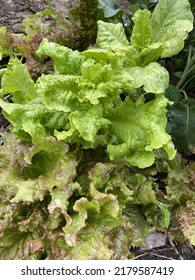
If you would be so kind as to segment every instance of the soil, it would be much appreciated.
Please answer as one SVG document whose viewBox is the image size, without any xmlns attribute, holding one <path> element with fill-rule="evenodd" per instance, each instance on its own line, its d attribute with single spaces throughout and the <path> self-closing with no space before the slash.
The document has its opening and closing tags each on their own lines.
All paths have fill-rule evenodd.
<svg viewBox="0 0 195 280">
<path fill-rule="evenodd" d="M 21 24 L 24 18 L 37 12 L 47 8 L 47 0 L 0 0 L 0 26 L 6 26 L 8 31 L 15 33 L 21 33 Z M 195 260 L 195 247 L 189 244 L 187 241 L 182 244 L 178 244 L 177 242 L 168 240 L 164 246 L 156 247 L 151 249 L 139 248 L 130 248 L 130 251 L 135 255 L 134 259 L 139 260 Z M 9 122 L 4 118 L 0 108 L 0 132 L 8 129 Z M 65 5 L 69 2 L 73 1 L 66 1 L 66 3 L 61 0 L 51 0 L 52 3 L 56 9 L 60 9 L 65 10 Z M 118 1 L 118 3 L 122 4 L 124 8 L 128 8 L 127 1 L 123 0 Z M 0 145 L 4 145 L 1 141 Z"/>
<path fill-rule="evenodd" d="M 46 6 L 46 1 L 44 0 L 35 0 L 31 1 L 25 0 L 1 0 L 0 7 L 0 26 L 6 26 L 8 31 L 15 33 L 20 33 L 21 31 L 21 26 L 22 20 L 28 16 L 41 10 L 45 8 Z"/>
<path fill-rule="evenodd" d="M 167 241 L 165 245 L 165 246 L 158 247 L 147 250 L 147 249 L 136 248 L 131 249 L 131 252 L 136 256 L 132 259 L 137 260 L 195 260 L 195 247 L 188 243 L 187 241 L 182 244 L 180 244 L 175 241 Z"/>
</svg>

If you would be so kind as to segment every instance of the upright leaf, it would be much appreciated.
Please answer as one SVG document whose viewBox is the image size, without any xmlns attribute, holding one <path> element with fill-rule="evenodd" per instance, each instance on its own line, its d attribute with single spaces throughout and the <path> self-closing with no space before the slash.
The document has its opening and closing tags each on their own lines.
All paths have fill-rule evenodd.
<svg viewBox="0 0 195 280">
<path fill-rule="evenodd" d="M 84 59 L 84 58 L 78 51 L 74 51 L 69 48 L 64 46 L 60 46 L 59 44 L 47 41 L 49 40 L 45 38 L 44 38 L 40 45 L 39 50 L 35 53 L 39 56 L 44 55 L 48 56 L 52 58 L 54 62 L 55 71 L 60 74 L 66 74 L 79 75 L 80 73 L 80 68 L 81 64 Z"/>
<path fill-rule="evenodd" d="M 26 66 L 19 60 L 16 58 L 11 58 L 8 64 L 7 70 L 5 74 L 3 75 L 1 83 L 2 89 L 1 94 L 3 95 L 7 94 L 11 94 L 12 96 L 13 101 L 17 103 L 24 104 L 32 100 L 36 97 L 36 86 L 29 73 Z"/>
<path fill-rule="evenodd" d="M 128 47 L 129 45 L 129 43 L 126 37 L 125 32 L 121 23 L 116 24 L 112 23 L 107 23 L 102 21 L 98 21 L 98 30 L 96 42 L 97 42 L 99 48 L 116 50 L 119 49 L 124 49 Z"/>
<path fill-rule="evenodd" d="M 164 44 L 164 49 L 162 53 L 161 57 L 170 57 L 176 54 L 181 51 L 184 46 L 184 41 L 187 37 L 189 32 L 193 29 L 193 16 L 190 7 L 189 0 L 161 0 L 156 6 L 152 15 L 151 19 L 152 37 L 152 42 L 155 43 L 160 42 Z"/>
<path fill-rule="evenodd" d="M 148 47 L 151 43 L 152 30 L 150 21 L 151 13 L 147 10 L 138 10 L 134 15 L 132 19 L 134 23 L 134 25 L 131 37 L 131 45 L 133 46 L 140 52 L 144 49 Z"/>
</svg>

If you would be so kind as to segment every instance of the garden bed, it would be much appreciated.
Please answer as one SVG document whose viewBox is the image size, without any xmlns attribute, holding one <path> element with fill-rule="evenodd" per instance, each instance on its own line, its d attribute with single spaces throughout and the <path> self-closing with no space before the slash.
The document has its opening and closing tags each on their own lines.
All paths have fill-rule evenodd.
<svg viewBox="0 0 195 280">
<path fill-rule="evenodd" d="M 1 28 L 0 45 L 0 72 L 2 80 L 1 98 L 0 131 L 1 136 L 0 159 L 1 180 L 0 191 L 1 200 L 0 227 L 0 259 L 149 259 L 195 259 L 195 238 L 194 234 L 195 216 L 195 173 L 194 154 L 195 141 L 194 60 L 193 14 L 194 6 L 190 6 L 188 1 L 170 1 L 170 19 L 163 30 L 160 15 L 166 7 L 166 0 L 161 0 L 156 9 L 153 1 L 119 1 L 116 6 L 108 5 L 109 1 L 98 1 L 107 5 L 102 7 L 89 0 L 83 1 L 65 2 L 61 0 L 49 1 L 19 1 L 13 0 L 2 3 L 0 26 L 7 26 L 7 30 Z M 142 2 L 148 3 L 145 10 Z"/>
</svg>

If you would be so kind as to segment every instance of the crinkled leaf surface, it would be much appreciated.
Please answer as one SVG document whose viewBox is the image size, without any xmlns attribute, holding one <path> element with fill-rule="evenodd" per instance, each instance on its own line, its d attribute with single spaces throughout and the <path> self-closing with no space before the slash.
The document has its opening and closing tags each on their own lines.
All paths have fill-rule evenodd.
<svg viewBox="0 0 195 280">
<path fill-rule="evenodd" d="M 3 76 L 1 83 L 2 89 L 3 89 L 1 93 L 2 95 L 6 94 L 11 93 L 13 98 L 14 102 L 22 104 L 30 101 L 34 99 L 35 98 L 36 90 L 36 86 L 31 77 L 24 64 L 16 58 L 11 58 L 8 65 L 7 71 Z"/>
<path fill-rule="evenodd" d="M 170 57 L 178 53 L 183 49 L 184 45 L 184 41 L 187 37 L 189 32 L 193 29 L 193 16 L 190 7 L 189 1 L 185 0 L 180 1 L 180 0 L 175 1 L 175 0 L 162 0 L 156 5 L 152 14 L 147 10 L 137 10 L 132 19 L 134 21 L 134 25 L 131 38 L 131 42 L 132 46 L 139 50 L 141 59 L 142 61 L 141 65 L 146 65 L 150 62 L 155 61 L 160 57 Z"/>
<path fill-rule="evenodd" d="M 108 152 L 112 159 L 124 157 L 127 154 L 126 160 L 130 162 L 131 164 L 136 165 L 142 168 L 149 166 L 154 162 L 154 156 L 152 151 L 159 148 L 168 143 L 172 139 L 169 135 L 165 133 L 166 122 L 166 118 L 165 113 L 168 100 L 162 96 L 159 96 L 159 98 L 149 102 L 136 107 L 129 99 L 119 107 L 112 110 L 112 113 L 107 117 L 111 122 L 113 134 L 115 135 L 116 139 L 116 144 L 108 145 Z"/>
<path fill-rule="evenodd" d="M 9 93 L 14 103 L 0 101 L 4 114 L 11 123 L 9 137 L 5 137 L 5 145 L 0 147 L 0 193 L 1 197 L 0 208 L 0 257 L 7 259 L 124 259 L 129 257 L 128 250 L 129 246 L 143 246 L 145 237 L 152 231 L 164 229 L 168 225 L 165 206 L 161 212 L 158 205 L 164 205 L 171 211 L 176 202 L 176 212 L 181 214 L 181 220 L 191 227 L 183 227 L 185 234 L 190 241 L 192 223 L 186 219 L 186 213 L 191 213 L 193 209 L 189 201 L 194 198 L 193 183 L 194 167 L 182 168 L 177 160 L 169 162 L 164 154 L 170 159 L 174 159 L 175 151 L 170 136 L 166 132 L 168 99 L 163 96 L 168 84 L 167 70 L 155 62 L 159 57 L 169 56 L 178 52 L 181 48 L 184 40 L 192 27 L 192 16 L 187 1 L 171 1 L 161 0 L 157 5 L 153 15 L 146 11 L 139 11 L 133 15 L 134 27 L 130 44 L 127 39 L 122 25 L 98 21 L 97 46 L 81 53 L 48 41 L 44 38 L 36 55 L 50 57 L 54 62 L 54 74 L 43 75 L 35 82 L 31 79 L 26 67 L 18 60 L 12 58 L 2 79 L 1 96 Z M 147 100 L 148 93 L 153 95 L 151 101 Z M 12 133 L 18 135 L 22 140 L 16 139 Z M 161 174 L 165 174 L 162 180 L 157 180 Z M 179 218 L 176 214 L 177 223 Z"/>
<path fill-rule="evenodd" d="M 195 206 L 193 202 L 192 201 L 187 203 L 187 207 L 180 213 L 180 221 L 182 232 L 183 232 L 185 237 L 190 243 L 191 244 L 195 246 Z"/>
<path fill-rule="evenodd" d="M 80 73 L 80 68 L 82 61 L 83 63 L 84 57 L 77 51 L 73 51 L 69 48 L 64 46 L 60 46 L 59 44 L 47 41 L 49 40 L 48 39 L 44 38 L 40 45 L 39 50 L 35 53 L 39 56 L 44 55 L 51 57 L 54 62 L 54 63 L 56 74 L 64 74 L 79 75 Z"/>
<path fill-rule="evenodd" d="M 140 67 L 136 66 L 136 67 L 127 68 L 128 73 L 130 74 L 133 79 L 133 84 L 135 88 L 137 88 L 143 86 L 144 90 L 147 92 L 152 92 L 157 94 L 161 94 L 164 93 L 167 87 L 169 81 L 169 77 L 168 73 L 164 67 L 160 66 L 160 64 L 154 62 L 144 67 Z"/>
</svg>

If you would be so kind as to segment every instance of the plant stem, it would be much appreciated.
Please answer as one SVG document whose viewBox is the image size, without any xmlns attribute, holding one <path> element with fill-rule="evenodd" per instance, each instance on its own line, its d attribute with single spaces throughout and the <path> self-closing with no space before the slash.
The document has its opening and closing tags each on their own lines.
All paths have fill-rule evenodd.
<svg viewBox="0 0 195 280">
<path fill-rule="evenodd" d="M 185 81 L 189 73 L 194 69 L 195 65 L 193 65 L 194 63 L 195 57 L 195 53 L 191 58 L 192 51 L 192 47 L 190 44 L 189 49 L 187 63 L 181 78 L 177 84 L 176 87 L 178 89 L 180 89 L 182 85 Z"/>
</svg>

